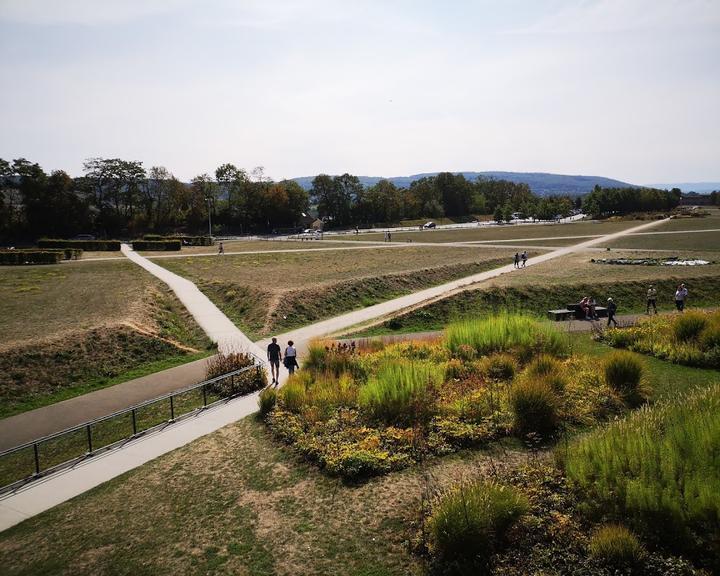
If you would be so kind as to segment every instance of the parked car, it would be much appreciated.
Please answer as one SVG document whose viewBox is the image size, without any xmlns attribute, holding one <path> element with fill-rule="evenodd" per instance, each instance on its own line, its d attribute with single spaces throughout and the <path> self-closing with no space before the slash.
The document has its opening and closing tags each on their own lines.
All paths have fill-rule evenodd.
<svg viewBox="0 0 720 576">
<path fill-rule="evenodd" d="M 432 229 L 436 228 L 436 223 L 429 221 L 423 225 L 423 228 L 428 229 Z"/>
</svg>

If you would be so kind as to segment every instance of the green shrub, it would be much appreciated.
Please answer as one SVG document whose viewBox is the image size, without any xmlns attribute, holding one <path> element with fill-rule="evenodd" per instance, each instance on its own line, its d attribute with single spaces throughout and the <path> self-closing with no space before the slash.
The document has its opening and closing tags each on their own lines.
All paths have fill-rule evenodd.
<svg viewBox="0 0 720 576">
<path fill-rule="evenodd" d="M 707 323 L 707 318 L 705 313 L 694 311 L 690 311 L 679 315 L 672 321 L 672 330 L 676 342 L 683 343 L 697 340 Z"/>
<path fill-rule="evenodd" d="M 275 388 L 268 387 L 263 389 L 258 396 L 258 403 L 260 415 L 264 417 L 274 409 L 277 403 L 277 392 Z"/>
<path fill-rule="evenodd" d="M 557 355 L 567 354 L 569 347 L 568 337 L 549 324 L 524 315 L 507 313 L 480 319 L 466 319 L 449 325 L 446 329 L 446 346 L 455 355 L 465 354 L 463 346 L 470 346 L 479 356 L 497 352 L 516 352 L 521 358 L 530 356 L 534 353 L 542 351 Z"/>
<path fill-rule="evenodd" d="M 63 253 L 59 251 L 19 250 L 10 250 L 6 251 L 0 251 L 0 265 L 23 265 L 46 264 L 58 264 L 63 258 Z"/>
<path fill-rule="evenodd" d="M 434 411 L 434 390 L 443 383 L 444 372 L 441 366 L 431 364 L 401 360 L 389 360 L 379 366 L 376 372 L 359 391 L 359 404 L 375 418 L 390 424 L 411 424 L 428 421 Z"/>
<path fill-rule="evenodd" d="M 68 248 L 81 249 L 87 251 L 119 251 L 121 247 L 120 241 L 116 240 L 76 240 L 54 239 L 40 239 L 37 244 L 39 248 L 48 248 L 63 249 Z"/>
<path fill-rule="evenodd" d="M 351 374 L 356 379 L 365 379 L 365 370 L 361 363 L 359 354 L 353 353 L 349 350 L 342 350 L 331 346 L 331 342 L 321 341 L 312 341 L 309 346 L 307 354 L 303 363 L 303 368 L 317 375 L 324 374 L 331 374 L 338 378 L 345 373 Z"/>
<path fill-rule="evenodd" d="M 647 385 L 643 382 L 644 368 L 642 361 L 634 354 L 624 351 L 614 351 L 604 359 L 604 371 L 605 381 L 609 387 L 618 393 L 629 406 L 637 406 L 647 400 L 648 396 Z"/>
<path fill-rule="evenodd" d="M 63 256 L 63 260 L 77 260 L 81 258 L 83 253 L 83 249 L 69 248 L 63 249 L 46 249 L 46 251 L 53 252 L 60 252 Z"/>
<path fill-rule="evenodd" d="M 651 407 L 645 406 L 626 417 L 580 438 L 570 444 L 564 456 L 559 453 L 568 479 L 581 490 L 588 511 L 599 516 L 621 518 L 631 523 L 634 527 L 674 548 L 708 560 L 720 558 L 720 491 L 717 486 L 720 475 L 720 384 L 705 390 Z"/>
<path fill-rule="evenodd" d="M 539 354 L 526 366 L 525 373 L 528 377 L 544 377 L 553 374 L 560 374 L 562 371 L 562 364 L 557 359 L 550 355 L 546 354 Z"/>
<path fill-rule="evenodd" d="M 482 359 L 480 362 L 481 371 L 488 377 L 495 380 L 511 380 L 515 375 L 517 368 L 517 363 L 514 357 L 509 354 L 493 354 Z"/>
<path fill-rule="evenodd" d="M 179 240 L 164 240 L 154 241 L 136 240 L 132 242 L 133 251 L 177 251 L 181 250 L 182 245 Z"/>
<path fill-rule="evenodd" d="M 463 573 L 472 568 L 481 569 L 488 566 L 491 556 L 498 547 L 508 531 L 529 508 L 528 500 L 513 488 L 501 486 L 494 483 L 476 482 L 457 486 L 440 497 L 433 507 L 427 523 L 431 550 L 433 554 L 443 567 L 450 572 Z"/>
<path fill-rule="evenodd" d="M 511 391 L 510 398 L 514 419 L 514 427 L 517 434 L 523 436 L 532 433 L 538 434 L 543 438 L 549 438 L 557 427 L 559 419 L 558 410 L 558 399 L 552 385 L 544 379 L 529 379 L 523 378 L 514 382 Z"/>
<path fill-rule="evenodd" d="M 702 349 L 706 351 L 716 348 L 720 348 L 720 313 L 715 312 L 710 318 L 700 335 L 699 340 Z"/>
<path fill-rule="evenodd" d="M 606 565 L 619 568 L 637 565 L 645 554 L 642 546 L 635 535 L 622 525 L 612 524 L 601 527 L 592 537 L 589 546 L 590 555 L 599 562 Z"/>
</svg>

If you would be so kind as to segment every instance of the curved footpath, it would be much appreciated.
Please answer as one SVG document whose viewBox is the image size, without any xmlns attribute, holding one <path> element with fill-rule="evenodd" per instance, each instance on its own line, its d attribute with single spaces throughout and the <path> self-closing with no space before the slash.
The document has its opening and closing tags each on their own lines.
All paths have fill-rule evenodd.
<svg viewBox="0 0 720 576">
<path fill-rule="evenodd" d="M 128 443 L 123 447 L 86 460 L 70 469 L 31 483 L 15 492 L 0 498 L 0 531 L 5 529 L 74 497 L 108 480 L 255 412 L 257 408 L 257 392 L 226 403 Z M 301 354 L 311 339 L 330 335 L 360 323 L 385 317 L 411 307 L 436 300 L 458 291 L 473 288 L 478 283 L 508 273 L 522 273 L 522 269 L 516 271 L 512 263 L 502 267 L 450 282 L 307 326 L 277 336 L 281 344 L 291 339 L 295 341 Z M 253 343 L 191 282 L 153 263 L 123 245 L 123 254 L 169 285 L 212 340 L 223 350 L 245 349 L 263 357 L 268 340 Z M 659 225 L 666 220 L 657 220 L 623 231 L 596 238 L 534 257 L 526 263 L 528 267 Z M 287 372 L 281 369 L 281 382 L 287 378 Z"/>
</svg>

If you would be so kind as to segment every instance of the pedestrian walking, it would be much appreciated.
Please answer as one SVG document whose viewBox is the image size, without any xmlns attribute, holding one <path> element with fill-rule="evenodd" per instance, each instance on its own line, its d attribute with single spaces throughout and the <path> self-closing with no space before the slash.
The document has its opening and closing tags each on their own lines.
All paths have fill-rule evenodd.
<svg viewBox="0 0 720 576">
<path fill-rule="evenodd" d="M 218 254 L 220 255 L 224 255 L 224 247 L 223 242 L 219 242 L 218 249 Z"/>
<path fill-rule="evenodd" d="M 387 231 L 385 231 L 384 236 L 384 241 L 387 242 L 388 242 L 389 232 Z"/>
<path fill-rule="evenodd" d="M 649 315 L 651 306 L 653 309 L 655 314 L 657 315 L 656 298 L 657 300 L 657 291 L 654 287 L 654 285 L 650 285 L 647 291 L 646 314 Z"/>
<path fill-rule="evenodd" d="M 290 340 L 285 350 L 284 357 L 284 365 L 288 370 L 290 375 L 294 374 L 295 369 L 299 367 L 297 361 L 297 352 L 294 346 L 294 342 Z"/>
<path fill-rule="evenodd" d="M 388 232 L 388 242 L 391 242 L 392 240 L 392 236 L 391 232 Z"/>
<path fill-rule="evenodd" d="M 685 307 L 686 300 L 688 295 L 688 291 L 683 282 L 678 287 L 675 293 L 675 301 L 676 307 L 679 312 L 683 312 Z"/>
<path fill-rule="evenodd" d="M 526 266 L 526 262 L 528 258 L 527 252 L 525 251 L 523 251 L 521 256 L 522 262 L 522 266 L 523 268 Z"/>
<path fill-rule="evenodd" d="M 615 315 L 617 310 L 617 306 L 612 297 L 609 297 L 607 301 L 607 310 L 608 316 L 607 327 L 610 327 L 611 322 L 613 322 L 615 327 L 619 326 L 616 320 Z"/>
<path fill-rule="evenodd" d="M 514 268 L 519 268 L 520 259 L 520 255 L 517 251 L 514 256 Z"/>
<path fill-rule="evenodd" d="M 271 342 L 267 348 L 267 358 L 270 364 L 272 380 L 272 384 L 277 386 L 278 384 L 280 362 L 282 358 L 281 349 L 277 342 L 277 338 L 273 337 Z"/>
</svg>

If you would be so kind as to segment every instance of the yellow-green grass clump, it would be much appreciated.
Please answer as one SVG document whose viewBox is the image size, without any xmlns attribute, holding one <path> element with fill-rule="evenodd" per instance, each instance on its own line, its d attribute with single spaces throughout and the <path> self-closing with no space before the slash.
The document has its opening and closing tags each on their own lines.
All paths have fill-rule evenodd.
<svg viewBox="0 0 720 576">
<path fill-rule="evenodd" d="M 607 330 L 600 339 L 612 346 L 650 355 L 679 364 L 702 367 L 720 368 L 720 311 L 707 312 L 699 311 L 691 311 L 671 316 L 657 316 L 646 320 L 631 328 Z"/>
<path fill-rule="evenodd" d="M 716 386 L 666 403 L 643 407 L 627 417 L 582 437 L 557 453 L 568 477 L 583 493 L 586 507 L 591 513 L 625 519 L 648 536 L 661 540 L 671 547 L 711 558 L 720 558 L 720 489 L 720 457 L 717 449 L 720 444 L 720 386 Z"/>
</svg>

